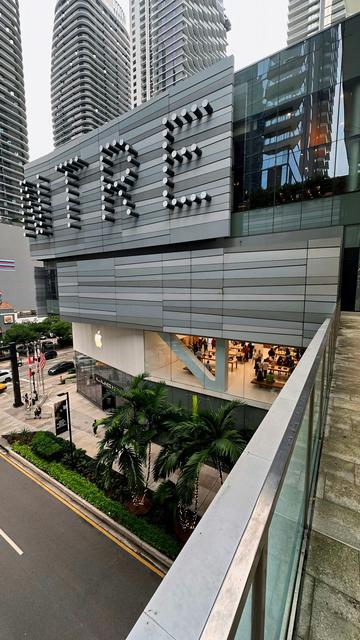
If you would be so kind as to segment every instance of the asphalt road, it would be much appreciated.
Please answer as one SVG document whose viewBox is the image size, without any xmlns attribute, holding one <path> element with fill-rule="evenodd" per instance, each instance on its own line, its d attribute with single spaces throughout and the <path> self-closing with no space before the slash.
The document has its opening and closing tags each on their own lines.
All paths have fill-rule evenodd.
<svg viewBox="0 0 360 640">
<path fill-rule="evenodd" d="M 121 640 L 125 638 L 161 581 L 157 575 L 102 534 L 47 492 L 0 457 L 0 640 Z"/>
</svg>

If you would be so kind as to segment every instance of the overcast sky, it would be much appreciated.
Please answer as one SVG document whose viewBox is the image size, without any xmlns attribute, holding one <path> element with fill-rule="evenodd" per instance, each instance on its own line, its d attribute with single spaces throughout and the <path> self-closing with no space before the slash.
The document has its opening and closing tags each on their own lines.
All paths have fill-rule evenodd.
<svg viewBox="0 0 360 640">
<path fill-rule="evenodd" d="M 30 151 L 30 158 L 34 159 L 52 150 L 53 146 L 50 100 L 50 64 L 53 17 L 56 0 L 19 0 L 20 8 L 24 66 Z M 229 52 L 235 55 L 235 69 L 240 69 L 286 46 L 287 0 L 224 0 L 226 11 L 233 27 L 229 35 Z M 127 0 L 122 0 L 121 4 L 127 12 Z"/>
</svg>

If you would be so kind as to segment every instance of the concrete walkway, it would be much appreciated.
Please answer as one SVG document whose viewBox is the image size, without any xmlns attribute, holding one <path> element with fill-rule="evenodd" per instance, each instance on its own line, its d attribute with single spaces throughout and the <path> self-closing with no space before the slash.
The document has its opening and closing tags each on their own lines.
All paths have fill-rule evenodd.
<svg viewBox="0 0 360 640">
<path fill-rule="evenodd" d="M 360 314 L 342 313 L 336 351 L 335 365 L 328 412 L 324 444 L 321 458 L 317 492 L 308 558 L 305 567 L 305 579 L 299 624 L 297 631 L 297 640 L 359 640 L 360 636 L 360 424 L 360 375 L 359 371 L 360 353 Z"/>
</svg>

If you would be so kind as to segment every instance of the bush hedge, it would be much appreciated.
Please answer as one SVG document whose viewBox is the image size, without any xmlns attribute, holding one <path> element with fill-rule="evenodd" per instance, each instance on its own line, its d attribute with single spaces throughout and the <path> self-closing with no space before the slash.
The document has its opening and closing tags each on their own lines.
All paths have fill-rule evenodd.
<svg viewBox="0 0 360 640">
<path fill-rule="evenodd" d="M 142 540 L 155 548 L 166 556 L 171 559 L 175 559 L 181 548 L 180 544 L 165 532 L 158 527 L 132 514 L 121 504 L 107 497 L 102 490 L 98 488 L 91 482 L 76 472 L 65 468 L 62 464 L 45 460 L 36 455 L 28 445 L 22 445 L 18 443 L 13 443 L 13 450 L 40 469 L 117 522 L 136 535 Z"/>
<path fill-rule="evenodd" d="M 63 455 L 65 450 L 65 441 L 57 438 L 53 433 L 49 432 L 39 432 L 34 435 L 31 445 L 31 450 L 38 456 L 48 461 L 59 461 Z"/>
</svg>

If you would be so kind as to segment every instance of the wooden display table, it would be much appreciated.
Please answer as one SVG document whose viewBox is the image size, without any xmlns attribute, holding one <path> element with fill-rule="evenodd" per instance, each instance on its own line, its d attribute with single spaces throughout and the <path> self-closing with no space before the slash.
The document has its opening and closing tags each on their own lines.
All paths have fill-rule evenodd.
<svg viewBox="0 0 360 640">
<path fill-rule="evenodd" d="M 285 382 L 273 381 L 275 382 L 269 383 L 265 381 L 260 381 L 255 378 L 250 382 L 255 385 L 271 389 L 281 389 L 285 386 Z"/>
</svg>

